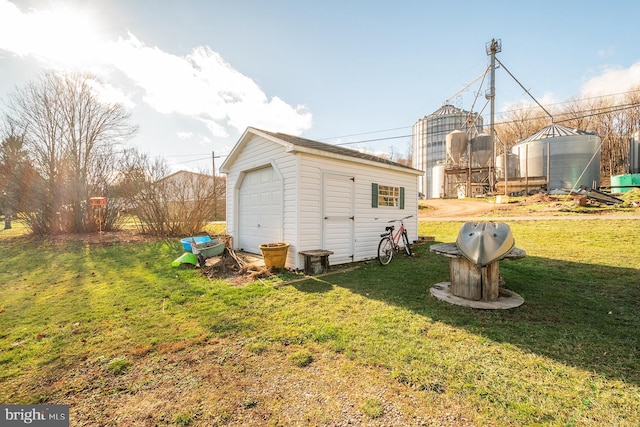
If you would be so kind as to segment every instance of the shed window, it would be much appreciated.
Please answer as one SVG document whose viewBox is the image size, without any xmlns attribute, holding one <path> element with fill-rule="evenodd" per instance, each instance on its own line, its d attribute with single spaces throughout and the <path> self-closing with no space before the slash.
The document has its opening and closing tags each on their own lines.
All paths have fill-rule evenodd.
<svg viewBox="0 0 640 427">
<path fill-rule="evenodd" d="M 395 207 L 400 209 L 404 209 L 404 187 L 399 187 L 380 185 L 376 183 L 372 183 L 372 208 L 385 206 L 390 207 Z"/>
</svg>

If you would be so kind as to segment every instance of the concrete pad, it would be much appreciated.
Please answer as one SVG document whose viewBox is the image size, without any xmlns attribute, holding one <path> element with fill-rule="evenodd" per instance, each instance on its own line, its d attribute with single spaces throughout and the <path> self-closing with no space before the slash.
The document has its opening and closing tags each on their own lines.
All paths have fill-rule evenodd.
<svg viewBox="0 0 640 427">
<path fill-rule="evenodd" d="M 437 299 L 456 305 L 480 309 L 487 309 L 491 310 L 496 309 L 508 309 L 518 307 L 524 303 L 524 299 L 516 293 L 506 289 L 500 288 L 499 291 L 499 298 L 493 301 L 479 301 L 462 298 L 451 294 L 450 289 L 450 282 L 441 282 L 432 286 L 430 293 Z"/>
</svg>

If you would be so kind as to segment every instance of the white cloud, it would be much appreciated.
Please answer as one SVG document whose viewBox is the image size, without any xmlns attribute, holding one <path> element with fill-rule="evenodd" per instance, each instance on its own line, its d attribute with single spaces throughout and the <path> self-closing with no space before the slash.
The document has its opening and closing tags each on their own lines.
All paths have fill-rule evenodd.
<svg viewBox="0 0 640 427">
<path fill-rule="evenodd" d="M 109 41 L 94 30 L 98 25 L 69 25 L 69 20 L 90 22 L 90 16 L 78 20 L 80 11 L 67 8 L 22 11 L 14 4 L 6 0 L 0 0 L 0 50 L 18 56 L 31 56 L 41 61 L 47 67 L 75 68 L 109 71 L 118 70 L 139 88 L 144 102 L 160 114 L 175 114 L 194 119 L 204 124 L 212 136 L 225 137 L 234 132 L 242 132 L 248 126 L 262 127 L 270 130 L 299 134 L 311 128 L 312 116 L 302 105 L 292 106 L 277 96 L 269 98 L 253 80 L 236 70 L 217 53 L 205 46 L 195 47 L 187 56 L 177 56 L 147 45 L 131 33 L 115 41 Z M 113 78 L 102 92 L 111 99 L 118 99 L 130 107 L 135 106 Z"/>
<path fill-rule="evenodd" d="M 107 82 L 103 82 L 91 81 L 90 84 L 100 100 L 105 103 L 109 104 L 113 104 L 117 103 L 122 104 L 125 108 L 132 109 L 135 107 L 134 101 L 120 89 Z M 104 78 L 104 75 L 100 76 Z"/>
<path fill-rule="evenodd" d="M 637 62 L 628 68 L 616 67 L 611 67 L 604 69 L 600 75 L 593 77 L 584 83 L 580 91 L 580 97 L 586 97 L 604 95 L 610 95 L 621 94 L 637 87 L 640 86 L 640 62 Z"/>
<path fill-rule="evenodd" d="M 609 47 L 597 50 L 597 56 L 601 58 L 611 57 L 611 56 L 615 54 L 615 48 L 611 46 L 609 46 Z"/>
<path fill-rule="evenodd" d="M 299 134 L 311 127 L 311 115 L 301 106 L 292 107 L 278 97 L 269 100 L 266 95 L 253 80 L 237 71 L 218 54 L 207 47 L 195 47 L 187 57 L 181 57 L 164 52 L 159 49 L 146 46 L 130 33 L 128 39 L 121 39 L 110 46 L 106 56 L 111 64 L 119 69 L 144 91 L 143 100 L 158 112 L 165 114 L 178 114 L 195 118 L 204 123 L 213 136 L 227 136 L 230 130 L 241 132 L 248 126 L 265 127 L 271 130 Z"/>
</svg>

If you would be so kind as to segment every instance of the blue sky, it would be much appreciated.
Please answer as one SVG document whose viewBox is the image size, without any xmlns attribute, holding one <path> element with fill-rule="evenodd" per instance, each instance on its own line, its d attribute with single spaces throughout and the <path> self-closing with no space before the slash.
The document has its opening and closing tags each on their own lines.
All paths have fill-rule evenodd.
<svg viewBox="0 0 640 427">
<path fill-rule="evenodd" d="M 639 5 L 634 2 L 556 1 L 518 2 L 440 1 L 271 1 L 67 0 L 0 0 L 0 99 L 39 74 L 45 67 L 87 69 L 101 74 L 107 84 L 103 95 L 128 105 L 141 132 L 129 143 L 152 155 L 166 157 L 174 170 L 211 168 L 211 151 L 222 156 L 229 152 L 247 126 L 288 133 L 378 153 L 408 153 L 412 123 L 436 110 L 448 99 L 460 108 L 482 110 L 484 96 L 475 101 L 477 92 L 486 92 L 479 82 L 454 98 L 450 98 L 484 71 L 488 64 L 485 46 L 493 37 L 502 41 L 502 51 L 497 57 L 543 105 L 559 104 L 569 99 L 620 93 L 640 84 Z M 514 104 L 531 100 L 504 70 L 496 70 L 496 110 L 498 114 Z"/>
</svg>

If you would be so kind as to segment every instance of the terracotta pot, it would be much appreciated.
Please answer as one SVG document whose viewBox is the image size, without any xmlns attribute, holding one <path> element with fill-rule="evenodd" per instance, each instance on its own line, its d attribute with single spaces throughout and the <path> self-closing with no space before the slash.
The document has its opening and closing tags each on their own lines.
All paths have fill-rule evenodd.
<svg viewBox="0 0 640 427">
<path fill-rule="evenodd" d="M 289 245 L 288 243 L 266 243 L 260 245 L 260 249 L 262 253 L 265 264 L 266 267 L 272 270 L 278 269 L 282 269 L 285 267 Z"/>
</svg>

